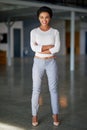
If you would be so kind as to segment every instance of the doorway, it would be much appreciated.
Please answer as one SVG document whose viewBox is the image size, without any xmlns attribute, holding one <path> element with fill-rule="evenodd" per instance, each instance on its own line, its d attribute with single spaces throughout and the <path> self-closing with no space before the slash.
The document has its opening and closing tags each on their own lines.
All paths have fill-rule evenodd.
<svg viewBox="0 0 87 130">
<path fill-rule="evenodd" d="M 19 29 L 15 29 L 13 30 L 14 32 L 13 31 L 14 39 L 14 57 L 20 57 L 21 53 L 20 49 L 21 51 L 21 30 Z"/>
<path fill-rule="evenodd" d="M 75 50 L 74 50 L 76 55 L 78 55 L 80 52 L 79 39 L 79 32 L 75 32 Z M 66 32 L 66 54 L 70 54 L 70 32 Z"/>
</svg>

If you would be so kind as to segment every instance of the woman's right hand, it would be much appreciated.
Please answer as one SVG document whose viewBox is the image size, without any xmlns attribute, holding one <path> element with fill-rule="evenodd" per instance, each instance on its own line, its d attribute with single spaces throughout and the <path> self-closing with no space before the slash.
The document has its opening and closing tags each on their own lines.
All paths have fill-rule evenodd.
<svg viewBox="0 0 87 130">
<path fill-rule="evenodd" d="M 43 45 L 42 48 L 42 52 L 50 49 L 54 47 L 54 45 Z"/>
</svg>

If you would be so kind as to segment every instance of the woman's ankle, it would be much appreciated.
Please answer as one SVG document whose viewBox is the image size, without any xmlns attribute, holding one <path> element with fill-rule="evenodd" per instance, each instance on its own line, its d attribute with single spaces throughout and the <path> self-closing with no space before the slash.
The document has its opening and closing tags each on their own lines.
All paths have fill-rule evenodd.
<svg viewBox="0 0 87 130">
<path fill-rule="evenodd" d="M 36 116 L 32 116 L 32 122 L 38 122 L 38 117 Z"/>
<path fill-rule="evenodd" d="M 54 122 L 58 122 L 59 121 L 58 116 L 58 114 L 53 114 L 53 118 Z"/>
</svg>

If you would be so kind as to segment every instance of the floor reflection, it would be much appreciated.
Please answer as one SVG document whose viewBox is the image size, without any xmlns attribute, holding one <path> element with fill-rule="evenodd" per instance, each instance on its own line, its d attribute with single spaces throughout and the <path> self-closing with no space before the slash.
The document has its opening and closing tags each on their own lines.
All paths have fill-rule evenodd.
<svg viewBox="0 0 87 130">
<path fill-rule="evenodd" d="M 67 97 L 66 96 L 62 96 L 62 98 L 61 96 L 59 102 L 61 107 L 64 108 L 66 108 L 68 105 Z"/>
<path fill-rule="evenodd" d="M 70 72 L 70 90 L 71 102 L 73 104 L 75 96 L 74 91 L 75 93 L 75 82 L 74 84 L 75 78 L 74 80 L 75 76 L 74 78 L 74 72 L 72 72 L 74 71 Z"/>
<path fill-rule="evenodd" d="M 26 130 L 23 128 L 21 128 L 14 126 L 4 123 L 0 123 L 0 130 Z"/>
</svg>

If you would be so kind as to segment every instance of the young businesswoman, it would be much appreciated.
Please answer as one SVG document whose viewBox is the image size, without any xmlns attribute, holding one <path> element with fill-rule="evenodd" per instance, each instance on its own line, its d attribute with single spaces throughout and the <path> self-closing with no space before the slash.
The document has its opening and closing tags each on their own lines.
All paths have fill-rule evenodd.
<svg viewBox="0 0 87 130">
<path fill-rule="evenodd" d="M 50 22 L 52 18 L 53 13 L 52 12 L 51 8 L 44 6 L 42 7 L 40 7 L 37 12 L 37 16 L 40 23 L 40 26 L 33 29 L 30 33 L 30 42 L 32 50 L 35 52 L 34 61 L 32 71 L 33 86 L 32 95 L 31 104 L 32 102 L 32 124 L 33 126 L 37 126 L 38 124 L 38 119 L 39 97 L 41 89 L 41 83 L 44 72 L 45 70 L 47 75 L 48 81 L 49 89 L 51 100 L 52 115 L 53 121 L 53 125 L 58 126 L 59 124 L 58 113 L 59 115 L 58 95 L 57 91 L 58 81 L 58 71 L 56 61 L 56 56 L 55 54 L 59 52 L 60 48 L 60 43 L 59 32 L 58 30 L 53 28 L 50 26 Z"/>
</svg>

